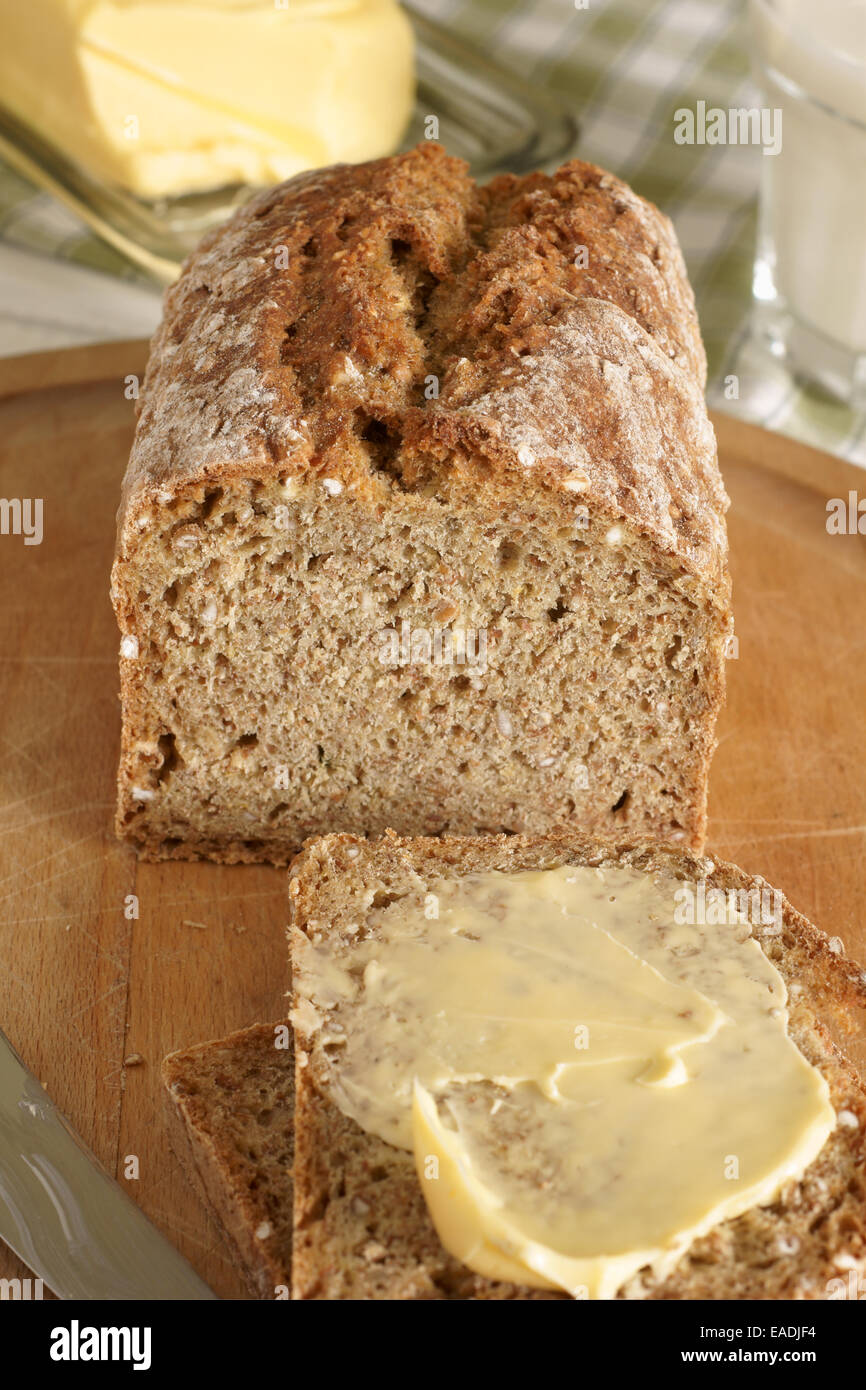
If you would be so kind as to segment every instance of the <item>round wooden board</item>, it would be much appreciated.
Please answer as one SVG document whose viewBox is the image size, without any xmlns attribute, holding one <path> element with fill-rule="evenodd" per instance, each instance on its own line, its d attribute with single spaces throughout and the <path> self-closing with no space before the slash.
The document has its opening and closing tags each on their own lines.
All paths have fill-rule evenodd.
<svg viewBox="0 0 866 1390">
<path fill-rule="evenodd" d="M 143 372 L 145 345 L 136 342 L 0 361 L 0 497 L 44 499 L 44 540 L 26 547 L 21 536 L 0 535 L 0 882 L 0 1025 L 107 1167 L 121 1176 L 127 1155 L 138 1156 L 140 1178 L 125 1185 L 222 1297 L 245 1296 L 226 1244 L 171 1151 L 158 1067 L 166 1052 L 281 1016 L 287 987 L 285 878 L 278 869 L 175 864 L 141 865 L 112 836 L 112 816 L 118 740 L 117 633 L 107 593 L 116 506 L 134 423 L 123 379 Z M 866 475 L 839 460 L 730 419 L 718 417 L 720 456 L 732 504 L 729 520 L 739 653 L 729 664 L 729 696 L 712 776 L 709 848 L 782 887 L 796 906 L 866 959 L 866 641 L 866 537 L 826 532 L 826 499 L 866 493 Z M 11 1253 L 0 1246 L 0 1278 L 24 1273 Z M 128 920 L 123 905 L 134 893 L 140 917 Z M 863 1064 L 866 1048 L 855 1042 L 851 1051 Z"/>
</svg>

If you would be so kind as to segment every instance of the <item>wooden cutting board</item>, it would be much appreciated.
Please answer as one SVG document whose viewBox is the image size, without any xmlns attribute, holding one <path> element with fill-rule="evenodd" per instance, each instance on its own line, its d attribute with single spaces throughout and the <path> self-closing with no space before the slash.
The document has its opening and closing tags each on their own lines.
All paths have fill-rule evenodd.
<svg viewBox="0 0 866 1390">
<path fill-rule="evenodd" d="M 108 594 L 115 512 L 134 422 L 123 379 L 143 372 L 145 345 L 128 343 L 0 361 L 0 498 L 44 498 L 44 539 L 27 547 L 20 536 L 0 535 L 0 1026 L 107 1167 L 222 1297 L 244 1297 L 242 1282 L 197 1189 L 186 1181 L 169 1145 L 158 1066 L 167 1052 L 283 1015 L 287 981 L 285 875 L 272 868 L 140 863 L 112 837 L 114 781 L 119 739 L 117 634 Z M 798 444 L 722 416 L 716 418 L 723 472 L 733 502 L 729 519 L 739 653 L 729 664 L 729 696 L 712 776 L 709 848 L 782 887 L 795 905 L 866 960 L 866 537 L 826 532 L 826 499 L 866 493 L 866 472 Z M 11 1253 L 0 1246 L 0 1278 L 24 1273 Z M 139 1158 L 138 1180 L 121 1177 L 129 1154 Z M 141 916 L 127 921 L 123 901 L 137 895 Z"/>
</svg>

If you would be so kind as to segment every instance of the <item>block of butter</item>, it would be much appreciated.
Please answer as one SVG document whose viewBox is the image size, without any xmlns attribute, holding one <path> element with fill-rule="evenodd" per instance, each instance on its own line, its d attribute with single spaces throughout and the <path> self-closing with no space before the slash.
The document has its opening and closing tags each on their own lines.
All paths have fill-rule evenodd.
<svg viewBox="0 0 866 1390">
<path fill-rule="evenodd" d="M 395 0 L 27 0 L 0 0 L 0 91 L 6 107 L 93 175 L 145 197 L 154 198 L 242 183 L 261 185 L 285 179 L 307 168 L 386 155 L 398 144 L 409 118 L 415 90 L 411 25 Z"/>
</svg>

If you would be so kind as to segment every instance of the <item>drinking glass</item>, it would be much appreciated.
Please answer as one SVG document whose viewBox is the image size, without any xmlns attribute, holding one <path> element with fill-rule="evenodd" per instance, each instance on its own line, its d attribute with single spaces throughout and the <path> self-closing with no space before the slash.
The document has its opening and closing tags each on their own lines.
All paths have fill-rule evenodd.
<svg viewBox="0 0 866 1390">
<path fill-rule="evenodd" d="M 750 0 L 755 69 L 766 106 L 781 110 L 781 149 L 763 156 L 758 246 L 752 290 L 759 307 L 759 320 L 777 355 L 786 357 L 795 372 L 816 381 L 859 410 L 866 405 L 866 0 Z"/>
</svg>

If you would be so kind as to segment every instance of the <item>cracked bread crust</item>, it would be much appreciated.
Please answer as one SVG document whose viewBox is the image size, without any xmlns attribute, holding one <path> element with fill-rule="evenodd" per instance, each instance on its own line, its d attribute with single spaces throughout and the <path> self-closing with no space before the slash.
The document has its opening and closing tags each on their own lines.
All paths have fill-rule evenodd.
<svg viewBox="0 0 866 1390">
<path fill-rule="evenodd" d="M 214 478 L 320 475 L 363 490 L 374 484 L 376 455 L 362 435 L 371 418 L 406 431 L 391 470 L 458 467 L 450 451 L 498 472 L 505 496 L 585 478 L 578 502 L 613 507 L 726 598 L 725 498 L 703 400 L 706 367 L 691 290 L 670 221 L 614 176 L 575 160 L 554 175 L 504 176 L 479 189 L 460 162 L 429 142 L 397 158 L 310 172 L 255 197 L 224 227 L 206 237 L 166 296 L 163 322 L 154 339 L 119 515 L 119 557 L 134 551 L 138 516 L 189 486 Z M 567 370 L 572 345 L 580 351 L 581 370 L 571 380 Z M 439 397 L 423 397 L 429 376 L 439 378 Z"/>
<path fill-rule="evenodd" d="M 862 1025 L 866 996 L 866 971 L 833 948 L 827 937 L 784 901 L 782 931 L 755 927 L 753 935 L 784 978 L 789 991 L 789 1033 L 806 1058 L 825 1075 L 840 1122 L 800 1180 L 787 1182 L 776 1201 L 724 1222 L 693 1243 L 671 1274 L 660 1282 L 644 1269 L 620 1288 L 621 1299 L 825 1299 L 831 1280 L 866 1271 L 866 1095 L 856 1071 L 832 1040 L 826 1024 L 849 1034 Z M 447 1254 L 438 1242 L 415 1174 L 413 1157 L 363 1131 L 328 1099 L 330 1061 L 296 1021 L 296 1100 L 294 1297 L 304 1299 L 490 1299 L 560 1298 L 564 1295 L 497 1283 L 478 1276 Z M 392 834 L 372 844 L 335 834 L 309 844 L 293 863 L 290 876 L 293 933 L 324 937 L 339 951 L 342 931 L 372 930 L 370 905 L 405 895 L 421 904 L 438 881 L 493 869 L 512 872 L 562 863 L 627 866 L 729 890 L 762 890 L 769 885 L 734 866 L 665 846 L 615 843 L 570 833 L 538 837 L 404 839 Z"/>
</svg>

